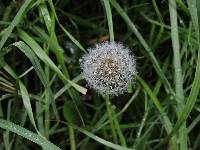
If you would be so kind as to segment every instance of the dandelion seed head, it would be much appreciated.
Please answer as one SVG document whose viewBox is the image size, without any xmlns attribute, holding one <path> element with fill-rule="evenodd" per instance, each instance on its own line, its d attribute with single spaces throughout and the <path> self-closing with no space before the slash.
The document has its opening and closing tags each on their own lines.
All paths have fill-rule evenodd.
<svg viewBox="0 0 200 150">
<path fill-rule="evenodd" d="M 111 95 L 117 95 L 122 94 L 127 91 L 128 84 L 134 82 L 135 77 L 137 73 L 136 68 L 136 64 L 134 55 L 130 55 L 130 49 L 124 46 L 123 44 L 114 42 L 103 42 L 105 43 L 95 44 L 97 45 L 93 48 L 88 48 L 88 53 L 84 55 L 81 59 L 80 65 L 82 70 L 82 75 L 84 79 L 88 82 L 89 87 L 90 87 L 101 93 L 107 93 Z"/>
</svg>

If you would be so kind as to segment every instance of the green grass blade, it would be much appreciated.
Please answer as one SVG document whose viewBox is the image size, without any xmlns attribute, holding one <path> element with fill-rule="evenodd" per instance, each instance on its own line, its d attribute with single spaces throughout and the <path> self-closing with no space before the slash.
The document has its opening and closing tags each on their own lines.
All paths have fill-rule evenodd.
<svg viewBox="0 0 200 150">
<path fill-rule="evenodd" d="M 40 59 L 42 61 L 58 74 L 58 75 L 66 85 L 66 82 L 70 83 L 76 90 L 83 94 L 86 94 L 87 90 L 87 89 L 84 88 L 75 83 L 74 83 L 66 78 L 64 75 L 54 63 L 42 49 L 33 38 L 28 35 L 27 33 L 22 30 L 18 30 L 19 34 L 19 35 L 31 48 Z"/>
<path fill-rule="evenodd" d="M 110 4 L 109 0 L 103 0 L 104 5 L 105 7 L 106 13 L 108 24 L 109 29 L 110 41 L 113 42 L 114 42 L 114 36 L 113 27 L 112 14 L 110 6 Z"/>
<path fill-rule="evenodd" d="M 161 14 L 157 5 L 156 0 L 152 0 L 153 5 L 158 18 L 161 24 L 161 27 L 155 39 L 153 38 L 151 38 L 152 43 L 154 40 L 153 47 L 154 48 L 156 48 L 158 44 L 162 37 L 164 29 L 164 23 L 163 18 Z"/>
<path fill-rule="evenodd" d="M 174 56 L 174 71 L 175 81 L 176 97 L 175 97 L 178 104 L 176 110 L 178 114 L 178 119 L 181 115 L 182 111 L 184 107 L 184 99 L 183 84 L 183 80 L 181 64 L 180 50 L 179 37 L 178 27 L 177 18 L 176 5 L 176 1 L 174 0 L 169 0 L 169 8 L 170 16 L 171 30 L 171 34 L 172 44 Z M 186 121 L 182 126 L 179 131 L 179 135 L 180 149 L 183 150 L 187 150 L 187 136 Z"/>
<path fill-rule="evenodd" d="M 198 56 L 196 69 L 194 79 L 193 81 L 191 90 L 185 106 L 182 112 L 180 117 L 176 123 L 170 135 L 172 135 L 177 132 L 177 131 L 181 126 L 185 120 L 186 120 L 193 108 L 196 102 L 198 94 L 199 94 L 200 86 L 200 48 L 199 27 L 196 3 L 196 0 L 188 0 L 189 11 L 190 11 L 191 16 L 193 24 L 197 38 L 198 42 Z"/>
<path fill-rule="evenodd" d="M 26 0 L 19 10 L 15 17 L 10 24 L 4 33 L 0 42 L 0 50 L 1 50 L 5 43 L 7 39 L 8 39 L 12 32 L 14 28 L 19 22 L 21 18 L 27 7 L 28 7 L 32 0 Z"/>
<path fill-rule="evenodd" d="M 8 121 L 1 119 L 0 120 L 0 127 L 4 129 L 15 133 L 35 143 L 41 146 L 46 149 L 51 150 L 61 150 L 60 148 L 53 144 L 49 141 L 45 139 L 45 138 L 38 135 L 20 126 Z"/>
<path fill-rule="evenodd" d="M 177 3 L 185 13 L 188 17 L 190 14 L 188 9 L 185 4 L 182 0 L 176 0 Z"/>
<path fill-rule="evenodd" d="M 178 30 L 177 17 L 176 8 L 176 4 L 175 0 L 169 0 L 169 4 L 171 28 L 171 36 L 173 49 L 174 55 L 174 67 L 175 75 L 176 93 L 176 98 L 177 102 L 178 102 L 183 105 L 184 101 L 183 88 L 183 81 L 181 65 L 180 50 L 179 37 Z"/>
<path fill-rule="evenodd" d="M 21 41 L 17 42 L 16 42 L 11 45 L 13 45 L 20 49 L 29 59 L 31 62 L 39 78 L 44 86 L 47 90 L 51 96 L 50 98 L 52 99 L 50 101 L 54 100 L 53 99 L 53 94 L 51 90 L 48 82 L 45 76 L 44 70 L 42 68 L 39 62 L 39 60 L 30 48 L 30 47 L 25 44 L 24 42 Z M 47 103 L 49 103 L 48 101 Z"/>
<path fill-rule="evenodd" d="M 144 89 L 147 93 L 155 105 L 161 115 L 161 117 L 160 115 L 161 121 L 168 135 L 170 135 L 170 134 L 172 130 L 172 124 L 169 118 L 166 113 L 165 111 L 164 113 L 164 109 L 160 103 L 157 97 L 146 83 L 141 77 L 137 76 L 137 78 L 142 86 L 143 86 Z M 174 150 L 178 150 L 178 148 L 176 136 L 173 136 L 170 142 L 171 145 Z M 161 141 L 160 144 L 162 143 Z"/>
<path fill-rule="evenodd" d="M 36 124 L 33 116 L 33 113 L 30 101 L 29 95 L 27 90 L 23 83 L 20 81 L 19 80 L 19 85 L 22 97 L 23 103 L 29 117 L 31 122 L 36 130 L 37 130 Z"/>
<path fill-rule="evenodd" d="M 144 89 L 148 94 L 153 102 L 160 113 L 163 113 L 164 111 L 164 110 L 156 96 L 147 84 L 141 77 L 137 76 L 138 81 L 140 82 Z"/>
<path fill-rule="evenodd" d="M 71 32 L 69 32 L 63 27 L 61 23 L 60 23 L 55 10 L 52 0 L 48 0 L 50 6 L 53 12 L 54 16 L 55 16 L 58 23 L 61 28 L 64 32 L 74 44 L 78 47 L 84 52 L 86 52 L 86 51 L 82 45 L 77 41 L 79 40 L 76 40 L 74 36 L 69 33 Z"/>
<path fill-rule="evenodd" d="M 66 80 L 66 78 L 59 69 L 47 55 L 35 40 L 24 31 L 22 30 L 18 30 L 18 31 L 20 38 L 24 40 L 31 48 L 39 58 L 42 61 L 50 67 L 51 67 L 51 69 L 55 71 L 59 76 L 62 80 Z"/>
<path fill-rule="evenodd" d="M 43 0 L 40 5 L 39 8 L 44 20 L 46 26 L 48 31 L 50 32 L 51 26 L 51 18 L 49 12 L 45 3 L 44 0 Z"/>
<path fill-rule="evenodd" d="M 77 126 L 73 125 L 72 126 L 73 128 L 86 135 L 96 141 L 104 145 L 114 149 L 117 150 L 133 150 L 133 149 L 125 147 L 112 143 L 101 138 L 86 130 Z"/>
<path fill-rule="evenodd" d="M 57 93 L 56 91 L 54 98 L 56 99 L 62 95 L 65 91 L 69 89 L 71 85 L 70 84 L 66 84 L 65 86 L 61 88 Z M 76 83 L 77 82 L 81 80 L 82 79 L 81 75 L 78 75 L 77 77 L 72 80 L 72 81 Z"/>
</svg>

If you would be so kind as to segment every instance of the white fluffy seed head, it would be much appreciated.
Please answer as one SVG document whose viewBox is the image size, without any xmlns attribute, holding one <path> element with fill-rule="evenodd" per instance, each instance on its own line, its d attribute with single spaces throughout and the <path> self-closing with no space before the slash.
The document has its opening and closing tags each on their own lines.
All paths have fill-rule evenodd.
<svg viewBox="0 0 200 150">
<path fill-rule="evenodd" d="M 83 56 L 80 62 L 80 65 L 82 70 L 82 74 L 83 78 L 87 81 L 89 86 L 99 92 L 103 94 L 107 93 L 111 95 L 117 95 L 122 94 L 127 91 L 128 85 L 130 83 L 134 82 L 135 77 L 137 73 L 136 68 L 136 64 L 134 55 L 130 55 L 130 49 L 124 46 L 123 44 L 114 42 L 103 42 L 105 43 L 95 44 L 97 45 L 93 48 L 88 48 L 88 53 Z"/>
</svg>

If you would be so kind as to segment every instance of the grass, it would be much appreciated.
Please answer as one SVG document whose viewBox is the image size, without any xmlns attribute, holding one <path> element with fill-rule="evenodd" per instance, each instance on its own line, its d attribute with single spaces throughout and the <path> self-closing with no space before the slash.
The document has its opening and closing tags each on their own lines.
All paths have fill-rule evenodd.
<svg viewBox="0 0 200 150">
<path fill-rule="evenodd" d="M 21 150 L 32 149 L 56 150 L 60 149 L 83 150 L 90 149 L 143 150 L 147 149 L 198 150 L 200 146 L 199 122 L 200 118 L 199 92 L 200 86 L 200 32 L 199 28 L 200 10 L 200 2 L 196 0 L 177 0 L 159 1 L 155 0 L 149 1 L 140 0 L 132 1 L 106 0 L 96 1 L 46 0 L 19 0 L 17 1 L 0 1 L 0 149 L 4 150 L 17 149 Z M 83 54 L 87 52 L 87 48 L 92 46 L 99 42 L 106 41 L 119 41 L 130 47 L 137 59 L 137 67 L 138 73 L 135 84 L 129 86 L 128 92 L 122 95 L 116 96 L 101 95 L 92 89 L 88 88 L 86 82 L 81 77 L 79 60 Z"/>
</svg>

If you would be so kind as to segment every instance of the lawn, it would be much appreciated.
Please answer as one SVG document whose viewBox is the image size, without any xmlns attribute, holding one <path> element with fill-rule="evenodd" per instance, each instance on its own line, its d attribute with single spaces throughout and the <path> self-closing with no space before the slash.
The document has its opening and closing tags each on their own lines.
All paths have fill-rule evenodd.
<svg viewBox="0 0 200 150">
<path fill-rule="evenodd" d="M 200 150 L 200 102 L 199 98 L 200 82 L 200 0 L 89 0 L 0 0 L 0 150 L 108 150 L 112 149 L 119 150 Z"/>
</svg>

